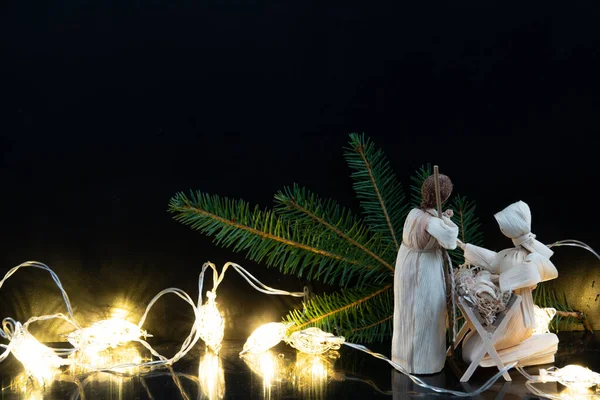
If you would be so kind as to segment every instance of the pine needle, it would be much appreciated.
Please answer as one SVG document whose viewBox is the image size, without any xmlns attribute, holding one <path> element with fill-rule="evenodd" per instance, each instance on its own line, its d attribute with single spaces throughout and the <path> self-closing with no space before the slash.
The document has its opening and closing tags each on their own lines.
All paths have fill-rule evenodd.
<svg viewBox="0 0 600 400">
<path fill-rule="evenodd" d="M 354 171 L 351 176 L 354 181 L 353 186 L 365 215 L 365 221 L 374 232 L 381 233 L 385 239 L 395 244 L 396 251 L 399 249 L 403 224 L 408 211 L 408 207 L 404 203 L 405 197 L 399 182 L 382 150 L 376 149 L 373 143 L 363 135 L 352 133 L 350 137 L 350 147 L 346 148 L 345 157 L 349 167 Z"/>
</svg>

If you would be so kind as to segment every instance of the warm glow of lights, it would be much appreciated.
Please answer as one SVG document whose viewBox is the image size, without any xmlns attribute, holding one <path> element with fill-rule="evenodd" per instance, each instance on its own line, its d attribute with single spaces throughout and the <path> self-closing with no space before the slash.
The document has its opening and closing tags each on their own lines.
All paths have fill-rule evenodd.
<svg viewBox="0 0 600 400">
<path fill-rule="evenodd" d="M 320 329 L 315 327 L 311 327 L 300 331 L 293 332 L 288 338 L 284 339 L 289 345 L 304 353 L 313 354 L 322 354 L 330 350 L 338 350 L 345 341 L 345 338 L 341 336 L 335 336 L 331 333 L 325 332 Z"/>
<path fill-rule="evenodd" d="M 262 325 L 254 330 L 244 345 L 241 354 L 248 353 L 262 353 L 277 345 L 282 340 L 285 338 L 288 328 L 294 324 L 292 323 L 280 323 L 272 322 Z"/>
<path fill-rule="evenodd" d="M 549 324 L 556 314 L 557 309 L 551 308 L 541 308 L 534 304 L 535 320 L 535 326 L 533 330 L 533 334 L 538 334 L 549 333 Z"/>
<path fill-rule="evenodd" d="M 263 393 L 263 398 L 271 398 L 273 386 L 281 384 L 285 380 L 292 381 L 293 365 L 290 360 L 287 360 L 283 354 L 276 355 L 273 351 L 267 351 L 262 353 L 246 353 L 240 356 L 251 370 L 262 379 Z"/>
<path fill-rule="evenodd" d="M 68 362 L 57 355 L 53 350 L 39 342 L 39 341 L 18 323 L 14 327 L 10 344 L 12 354 L 23 364 L 26 375 L 35 379 L 40 386 L 46 385 L 52 382 L 56 375 L 60 373 L 60 366 L 67 364 Z"/>
<path fill-rule="evenodd" d="M 39 385 L 37 380 L 33 379 L 24 372 L 13 379 L 10 384 L 10 390 L 14 393 L 18 393 L 19 397 L 24 396 L 25 399 L 30 400 L 42 400 L 43 398 L 44 387 Z"/>
<path fill-rule="evenodd" d="M 225 384 L 224 371 L 219 356 L 211 352 L 207 352 L 202 358 L 199 365 L 199 378 L 201 390 L 204 397 L 208 398 L 208 400 L 219 400 L 224 398 L 225 392 Z"/>
<path fill-rule="evenodd" d="M 553 367 L 546 370 L 542 369 L 540 371 L 540 378 L 544 381 L 557 381 L 563 385 L 576 392 L 586 392 L 589 388 L 600 384 L 600 374 L 592 371 L 587 368 L 577 365 L 569 365 L 562 368 L 557 368 Z"/>
<path fill-rule="evenodd" d="M 298 352 L 295 365 L 295 383 L 298 389 L 302 390 L 309 397 L 324 397 L 324 395 L 329 377 L 334 376 L 334 364 L 336 359 L 339 358 L 339 353 L 333 351 L 327 354 L 317 355 Z"/>
<path fill-rule="evenodd" d="M 126 343 L 139 340 L 142 336 L 145 338 L 149 336 L 146 332 L 140 329 L 137 325 L 123 319 L 115 318 L 104 320 L 96 322 L 86 328 L 72 332 L 67 336 L 67 340 L 75 347 L 89 355 L 103 351 L 109 348 L 115 348 Z"/>
<path fill-rule="evenodd" d="M 220 350 L 222 341 L 224 336 L 224 320 L 219 311 L 216 305 L 215 299 L 216 295 L 211 291 L 207 291 L 207 302 L 199 308 L 198 327 L 201 338 L 212 351 L 218 354 Z"/>
<path fill-rule="evenodd" d="M 127 308 L 121 307 L 113 307 L 110 311 L 110 319 L 117 319 L 122 320 L 126 319 L 129 314 L 129 312 Z"/>
<path fill-rule="evenodd" d="M 319 398 L 324 397 L 328 381 L 332 379 L 337 379 L 337 375 L 334 369 L 334 363 L 339 357 L 339 352 L 331 351 L 325 354 L 317 355 L 296 352 L 296 359 L 287 358 L 282 354 L 277 354 L 272 351 L 267 351 L 262 353 L 246 353 L 240 356 L 251 370 L 262 379 L 263 393 L 265 398 L 272 397 L 272 391 L 285 382 L 291 384 L 307 398 Z"/>
<path fill-rule="evenodd" d="M 140 372 L 140 367 L 136 366 L 145 361 L 140 352 L 133 344 L 110 348 L 97 352 L 76 352 L 69 357 L 76 362 L 71 365 L 71 370 L 74 374 L 89 372 L 89 370 L 106 370 L 110 369 L 116 372 L 132 374 L 136 374 Z M 113 366 L 124 365 L 131 364 L 134 366 L 119 368 L 112 368 Z"/>
</svg>

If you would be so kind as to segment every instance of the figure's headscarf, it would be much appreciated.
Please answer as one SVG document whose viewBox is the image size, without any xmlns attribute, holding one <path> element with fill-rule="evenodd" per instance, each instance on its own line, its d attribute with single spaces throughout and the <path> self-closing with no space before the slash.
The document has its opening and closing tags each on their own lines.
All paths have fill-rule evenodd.
<svg viewBox="0 0 600 400">
<path fill-rule="evenodd" d="M 531 232 L 531 212 L 529 206 L 521 200 L 510 205 L 503 210 L 494 215 L 503 233 L 508 237 L 512 239 L 515 246 L 521 246 L 531 252 L 537 253 L 549 259 L 553 255 L 553 251 L 542 243 L 535 239 L 536 235 Z"/>
</svg>

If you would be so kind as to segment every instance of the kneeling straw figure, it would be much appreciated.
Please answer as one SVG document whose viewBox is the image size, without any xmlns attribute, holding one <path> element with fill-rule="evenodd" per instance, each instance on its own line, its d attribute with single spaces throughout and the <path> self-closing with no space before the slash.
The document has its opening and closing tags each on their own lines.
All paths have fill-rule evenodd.
<svg viewBox="0 0 600 400">
<path fill-rule="evenodd" d="M 410 211 L 405 222 L 403 232 L 403 240 L 397 256 L 394 280 L 394 323 L 392 347 L 392 359 L 408 372 L 416 374 L 431 374 L 439 372 L 443 369 L 446 356 L 446 331 L 447 303 L 443 248 L 448 249 L 455 249 L 457 245 L 458 227 L 450 219 L 453 215 L 452 210 L 446 210 L 440 218 L 436 208 L 436 195 L 434 175 L 426 178 L 421 188 L 422 196 L 421 206 Z M 451 180 L 445 175 L 439 174 L 440 201 L 445 202 L 451 194 L 453 186 Z"/>
<path fill-rule="evenodd" d="M 514 246 L 496 253 L 487 249 L 458 241 L 458 246 L 464 250 L 465 263 L 476 267 L 480 267 L 491 272 L 492 280 L 498 283 L 501 292 L 512 291 L 522 298 L 521 305 L 493 344 L 504 364 L 518 361 L 521 366 L 545 364 L 553 362 L 558 344 L 558 337 L 551 333 L 533 334 L 535 326 L 535 310 L 533 302 L 532 291 L 538 283 L 557 278 L 558 271 L 549 259 L 553 254 L 552 250 L 537 240 L 531 232 L 531 211 L 526 203 L 520 201 L 510 205 L 494 215 L 502 233 L 513 241 Z M 464 340 L 462 353 L 464 361 L 471 362 L 480 353 L 484 345 L 480 336 L 472 332 Z M 479 364 L 484 367 L 494 366 L 488 355 Z"/>
</svg>

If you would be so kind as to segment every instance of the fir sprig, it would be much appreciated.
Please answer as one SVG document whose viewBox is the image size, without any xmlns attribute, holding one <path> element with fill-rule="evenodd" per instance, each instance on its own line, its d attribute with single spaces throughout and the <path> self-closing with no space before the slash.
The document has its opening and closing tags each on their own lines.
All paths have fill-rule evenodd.
<svg viewBox="0 0 600 400">
<path fill-rule="evenodd" d="M 458 194 L 452 198 L 450 207 L 454 213 L 452 220 L 459 228 L 459 239 L 464 243 L 468 243 L 479 246 L 483 243 L 483 237 L 482 233 L 479 229 L 481 225 L 478 218 L 475 213 L 475 203 L 466 199 L 467 198 Z M 453 250 L 449 251 L 454 266 L 462 265 L 464 262 L 464 252 L 458 248 Z"/>
<path fill-rule="evenodd" d="M 361 258 L 356 257 L 356 250 L 339 244 L 340 240 L 315 227 L 298 229 L 269 210 L 261 210 L 257 207 L 252 208 L 248 203 L 242 200 L 232 200 L 197 192 L 191 192 L 189 196 L 179 192 L 171 199 L 169 210 L 177 221 L 214 238 L 215 244 L 231 248 L 236 252 L 245 251 L 248 259 L 278 268 L 284 273 L 321 281 L 325 283 L 345 286 L 354 280 L 380 282 L 385 280 L 389 274 L 376 264 L 366 265 Z"/>
<path fill-rule="evenodd" d="M 356 193 L 365 216 L 365 221 L 372 231 L 383 235 L 384 239 L 394 243 L 396 250 L 400 247 L 403 223 L 408 211 L 403 190 L 382 150 L 376 149 L 372 141 L 363 135 L 352 133 L 350 137 L 350 147 L 346 149 L 345 156 L 348 166 L 354 171 L 351 176 L 354 181 L 353 187 Z"/>
<path fill-rule="evenodd" d="M 331 199 L 321 200 L 316 194 L 312 193 L 307 189 L 294 185 L 290 187 L 286 187 L 275 195 L 276 204 L 275 211 L 280 215 L 298 225 L 302 224 L 306 226 L 317 225 L 322 227 L 337 236 L 364 253 L 370 260 L 366 260 L 365 263 L 377 263 L 393 272 L 394 268 L 392 264 L 396 254 L 388 251 L 389 246 L 385 246 L 381 239 L 381 235 L 373 235 L 364 224 L 347 209 L 342 207 Z M 385 260 L 379 254 L 387 256 L 392 259 Z"/>
<path fill-rule="evenodd" d="M 579 311 L 574 310 L 570 305 L 565 294 L 559 296 L 555 289 L 548 287 L 548 283 L 539 283 L 534 292 L 534 303 L 542 308 L 555 308 L 556 314 L 550 323 L 549 328 L 552 332 L 559 332 L 560 329 L 567 330 L 574 330 L 578 326 L 583 326 L 585 330 L 593 333 L 593 330 L 585 314 Z"/>
<path fill-rule="evenodd" d="M 382 287 L 376 286 L 359 290 L 353 289 L 341 291 L 326 295 L 317 296 L 304 305 L 304 310 L 294 310 L 287 315 L 287 322 L 294 322 L 293 330 L 299 330 L 311 326 L 316 326 L 327 332 L 333 332 L 344 337 L 348 340 L 355 340 L 366 341 L 381 340 L 389 335 L 391 330 L 390 315 L 390 310 L 393 310 L 393 287 L 391 283 Z"/>
<path fill-rule="evenodd" d="M 424 166 L 420 167 L 410 179 L 411 183 L 410 188 L 410 200 L 412 208 L 419 208 L 421 204 L 422 197 L 421 188 L 423 183 L 432 173 L 433 169 L 430 163 L 429 163 Z"/>
</svg>

